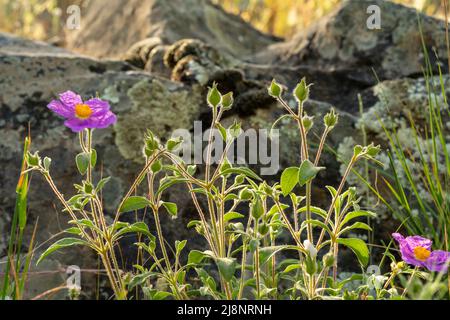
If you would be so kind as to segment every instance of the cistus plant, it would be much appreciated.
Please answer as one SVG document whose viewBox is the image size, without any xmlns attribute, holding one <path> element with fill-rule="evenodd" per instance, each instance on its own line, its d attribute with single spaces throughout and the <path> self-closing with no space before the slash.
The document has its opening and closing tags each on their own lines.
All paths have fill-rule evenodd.
<svg viewBox="0 0 450 320">
<path fill-rule="evenodd" d="M 338 116 L 333 109 L 323 117 L 324 127 L 317 150 L 313 157 L 308 134 L 314 124 L 314 118 L 308 115 L 305 109 L 305 103 L 309 99 L 310 87 L 304 77 L 292 92 L 297 104 L 297 108 L 292 108 L 283 98 L 283 87 L 274 80 L 269 87 L 269 94 L 276 99 L 287 112 L 283 117 L 289 118 L 297 124 L 300 138 L 300 165 L 288 168 L 283 171 L 279 185 L 275 185 L 271 191 L 271 197 L 274 202 L 284 227 L 288 230 L 295 242 L 299 253 L 299 258 L 296 263 L 287 267 L 287 271 L 296 270 L 295 276 L 290 278 L 294 285 L 291 291 L 294 298 L 296 294 L 295 291 L 299 291 L 301 296 L 311 299 L 319 297 L 327 291 L 328 284 L 331 283 L 331 289 L 338 288 L 337 277 L 339 246 L 346 246 L 354 252 L 362 266 L 367 266 L 369 259 L 369 251 L 364 241 L 358 238 L 351 238 L 345 237 L 351 231 L 357 229 L 372 230 L 366 223 L 355 221 L 357 217 L 375 217 L 373 212 L 361 210 L 358 204 L 360 199 L 355 188 L 345 189 L 346 180 L 354 165 L 361 159 L 376 161 L 374 157 L 379 153 L 381 147 L 372 145 L 364 146 L 358 145 L 354 147 L 353 155 L 337 188 L 326 186 L 331 196 L 331 201 L 327 210 L 313 205 L 312 185 L 318 173 L 326 168 L 319 166 L 321 157 L 327 137 L 338 123 Z M 281 202 L 281 196 L 288 196 L 292 204 L 286 205 Z M 293 192 L 296 186 L 304 187 L 301 193 Z M 332 278 L 328 279 L 329 270 L 332 270 Z M 322 255 L 322 262 L 316 261 Z"/>
<path fill-rule="evenodd" d="M 303 78 L 292 93 L 298 106 L 292 108 L 283 97 L 283 87 L 274 80 L 267 90 L 287 112 L 282 118 L 290 118 L 298 126 L 300 163 L 283 171 L 279 182 L 270 184 L 246 166 L 235 166 L 228 156 L 228 152 L 242 131 L 240 124 L 234 123 L 226 129 L 221 123 L 222 116 L 233 106 L 233 93 L 222 94 L 215 83 L 208 91 L 207 102 L 212 114 L 209 136 L 206 147 L 206 162 L 202 171 L 195 166 L 185 162 L 178 154 L 179 147 L 184 143 L 181 138 L 173 137 L 164 144 L 149 130 L 144 138 L 142 154 L 146 163 L 121 201 L 112 219 L 108 219 L 103 208 L 102 189 L 110 178 L 96 179 L 95 170 L 98 155 L 93 147 L 93 130 L 114 124 L 116 118 L 106 101 L 96 98 L 83 101 L 80 96 L 72 92 L 63 93 L 58 100 L 52 101 L 48 107 L 66 119 L 65 124 L 79 135 L 80 152 L 74 159 L 83 180 L 73 186 L 76 194 L 67 200 L 58 189 L 50 174 L 51 160 L 47 157 L 41 158 L 38 152 L 28 152 L 26 158 L 27 168 L 23 172 L 37 171 L 41 173 L 63 206 L 72 226 L 64 231 L 71 235 L 54 243 L 42 254 L 38 262 L 56 250 L 76 245 L 88 246 L 100 257 L 116 299 L 294 299 L 324 299 L 328 298 L 349 299 L 398 297 L 392 282 L 406 274 L 417 271 L 397 263 L 387 248 L 386 255 L 390 257 L 394 266 L 390 273 L 369 275 L 365 271 L 347 276 L 338 273 L 340 248 L 344 246 L 352 250 L 363 269 L 369 263 L 369 252 L 366 242 L 351 234 L 358 230 L 372 231 L 370 226 L 358 219 L 375 217 L 375 213 L 361 209 L 359 203 L 361 199 L 355 187 L 346 188 L 346 181 L 356 163 L 362 159 L 378 162 L 374 158 L 380 151 L 379 145 L 355 146 L 352 157 L 337 187 L 325 186 L 330 195 L 329 204 L 323 209 L 323 199 L 315 198 L 313 191 L 316 175 L 326 169 L 320 161 L 328 136 L 338 124 L 339 116 L 333 108 L 323 117 L 323 130 L 317 149 L 312 149 L 309 136 L 315 119 L 308 115 L 305 103 L 309 98 L 310 85 Z M 178 239 L 170 245 L 165 237 L 160 215 L 167 214 L 173 218 L 177 218 L 178 210 L 176 203 L 164 201 L 164 194 L 177 184 L 186 185 L 199 218 L 189 222 L 187 226 L 203 237 L 206 245 L 205 250 L 188 250 L 188 240 Z M 119 264 L 116 251 L 123 235 L 135 234 L 138 254 L 133 270 L 127 270 Z M 144 219 L 131 224 L 121 221 L 122 213 L 148 209 L 154 219 L 156 234 L 152 234 Z M 225 143 L 217 166 L 212 160 L 214 139 L 222 139 Z M 423 257 L 428 253 L 422 250 L 418 255 Z"/>
</svg>

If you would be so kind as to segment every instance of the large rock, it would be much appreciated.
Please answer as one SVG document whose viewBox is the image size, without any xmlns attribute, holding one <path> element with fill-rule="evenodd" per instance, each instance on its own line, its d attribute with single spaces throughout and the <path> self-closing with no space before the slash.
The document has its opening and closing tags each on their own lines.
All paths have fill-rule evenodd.
<svg viewBox="0 0 450 320">
<path fill-rule="evenodd" d="M 444 21 L 419 14 L 414 9 L 382 0 L 367 1 L 351 0 L 345 2 L 335 11 L 322 19 L 305 32 L 300 32 L 292 40 L 271 46 L 269 50 L 260 53 L 258 59 L 261 63 L 278 64 L 285 66 L 310 66 L 324 70 L 336 70 L 345 73 L 347 78 L 356 80 L 370 86 L 377 82 L 374 71 L 381 80 L 421 75 L 424 62 L 424 57 L 419 25 L 420 20 L 425 44 L 433 64 L 436 60 L 433 48 L 443 60 L 447 57 L 445 25 Z M 367 11 L 369 5 L 376 5 L 380 7 L 381 29 L 372 30 L 367 27 L 367 21 L 370 15 Z M 443 70 L 448 71 L 445 63 Z"/>
<path fill-rule="evenodd" d="M 81 31 L 68 34 L 68 42 L 69 48 L 82 53 L 98 57 L 118 57 L 125 53 L 131 45 L 146 38 L 153 37 L 160 38 L 163 43 L 168 44 L 186 38 L 194 38 L 202 40 L 236 56 L 247 55 L 257 52 L 276 41 L 275 37 L 266 35 L 253 28 L 238 17 L 227 13 L 218 6 L 214 5 L 208 0 L 130 0 L 125 3 L 121 0 L 99 0 L 91 2 L 82 14 Z"/>
<path fill-rule="evenodd" d="M 58 187 L 67 198 L 76 192 L 71 184 L 80 182 L 73 156 L 80 152 L 76 135 L 63 125 L 63 120 L 48 110 L 46 106 L 58 93 L 68 90 L 76 91 L 86 98 L 97 95 L 110 101 L 112 109 L 120 118 L 116 126 L 94 132 L 95 143 L 104 176 L 113 176 L 112 180 L 105 186 L 104 199 L 106 214 L 111 215 L 141 168 L 143 137 L 147 128 L 155 130 L 158 135 L 166 135 L 174 129 L 189 127 L 199 114 L 200 96 L 191 88 L 156 77 L 144 72 L 134 70 L 126 63 L 118 61 L 100 61 L 78 55 L 40 43 L 31 42 L 1 33 L 0 38 L 0 85 L 2 89 L 0 93 L 0 179 L 1 183 L 0 200 L 0 257 L 4 255 L 15 201 L 15 188 L 19 174 L 23 139 L 27 133 L 28 123 L 31 127 L 32 149 L 53 158 L 51 172 Z M 48 246 L 42 244 L 66 228 L 67 215 L 61 212 L 61 207 L 42 177 L 36 174 L 32 178 L 29 200 L 28 233 L 24 243 L 28 243 L 33 224 L 38 223 L 36 243 L 39 247 L 36 256 Z M 96 260 L 85 250 L 75 255 L 70 251 L 57 257 L 62 265 L 74 264 L 83 267 L 95 268 Z M 181 218 L 173 221 L 168 217 L 163 217 L 167 234 L 180 234 L 192 214 L 187 204 L 180 212 Z M 124 215 L 123 219 L 132 221 L 133 215 Z M 126 257 L 127 263 L 132 263 L 131 254 Z M 133 242 L 129 239 L 131 248 Z"/>
</svg>

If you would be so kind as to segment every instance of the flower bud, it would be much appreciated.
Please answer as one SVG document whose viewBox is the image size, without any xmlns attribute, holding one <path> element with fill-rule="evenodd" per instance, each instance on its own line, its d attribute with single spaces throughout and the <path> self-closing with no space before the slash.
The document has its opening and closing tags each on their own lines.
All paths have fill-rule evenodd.
<svg viewBox="0 0 450 320">
<path fill-rule="evenodd" d="M 230 92 L 222 96 L 222 106 L 224 110 L 230 110 L 234 102 L 233 93 L 234 92 Z"/>
<path fill-rule="evenodd" d="M 41 159 L 39 155 L 38 151 L 37 151 L 33 154 L 30 152 L 27 153 L 26 158 L 27 165 L 30 167 L 39 167 L 41 164 Z"/>
<path fill-rule="evenodd" d="M 305 240 L 303 243 L 304 248 L 308 251 L 309 256 L 314 259 L 317 255 L 317 250 L 313 244 L 308 240 Z"/>
<path fill-rule="evenodd" d="M 328 254 L 324 255 L 322 260 L 324 267 L 329 268 L 333 266 L 334 262 L 334 257 L 332 253 L 326 253 Z"/>
<path fill-rule="evenodd" d="M 145 134 L 144 143 L 145 141 L 144 148 L 144 155 L 147 157 L 151 157 L 155 151 L 159 148 L 159 142 L 158 140 L 153 134 L 150 130 L 148 130 L 146 136 Z"/>
<path fill-rule="evenodd" d="M 306 80 L 306 78 L 303 78 L 299 84 L 298 84 L 294 90 L 294 95 L 298 102 L 302 103 L 308 100 L 309 98 L 309 85 L 307 85 Z"/>
<path fill-rule="evenodd" d="M 313 127 L 314 123 L 313 121 L 314 117 L 313 117 L 306 115 L 302 117 L 303 125 L 306 131 L 308 131 Z"/>
<path fill-rule="evenodd" d="M 268 94 L 273 97 L 276 98 L 277 98 L 281 97 L 282 93 L 282 89 L 281 85 L 278 84 L 275 79 L 273 79 L 270 86 L 269 86 L 268 90 Z"/>
<path fill-rule="evenodd" d="M 335 109 L 333 108 L 332 108 L 329 113 L 327 113 L 324 117 L 324 123 L 327 128 L 332 129 L 335 127 L 338 122 L 338 118 L 339 118 L 338 114 L 335 113 Z"/>
<path fill-rule="evenodd" d="M 240 185 L 244 182 L 245 178 L 245 176 L 243 175 L 239 175 L 235 177 L 234 184 L 236 185 Z"/>
<path fill-rule="evenodd" d="M 380 151 L 381 150 L 380 145 L 374 146 L 374 144 L 372 143 L 368 146 L 367 147 L 367 155 L 372 158 L 376 156 Z"/>
<path fill-rule="evenodd" d="M 207 101 L 209 105 L 211 108 L 215 108 L 220 104 L 222 100 L 222 96 L 217 88 L 217 83 L 213 83 L 213 87 L 209 89 L 209 91 L 207 97 Z"/>
<path fill-rule="evenodd" d="M 311 258 L 312 257 L 307 256 L 304 263 L 307 274 L 312 275 L 314 275 L 316 272 L 317 268 L 316 264 L 315 259 Z"/>
<path fill-rule="evenodd" d="M 261 218 L 264 214 L 264 208 L 260 196 L 256 195 L 255 194 L 254 200 L 251 205 L 251 214 L 253 217 L 253 218 L 257 219 Z"/>
<path fill-rule="evenodd" d="M 239 194 L 239 198 L 242 200 L 247 201 L 245 200 L 250 200 L 253 196 L 252 192 L 247 189 L 249 188 L 245 188 L 241 190 Z"/>
</svg>

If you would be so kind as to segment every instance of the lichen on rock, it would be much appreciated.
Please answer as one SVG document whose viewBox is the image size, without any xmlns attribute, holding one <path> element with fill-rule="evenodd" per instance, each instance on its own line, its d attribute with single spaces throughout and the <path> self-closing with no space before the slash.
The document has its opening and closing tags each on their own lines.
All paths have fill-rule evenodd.
<svg viewBox="0 0 450 320">
<path fill-rule="evenodd" d="M 191 129 L 200 112 L 201 96 L 195 88 L 190 90 L 186 88 L 164 84 L 158 80 L 142 80 L 128 90 L 128 95 L 133 104 L 130 110 L 122 115 L 114 129 L 116 133 L 115 141 L 123 157 L 127 159 L 142 159 L 142 152 L 143 138 L 147 129 L 151 130 L 162 139 L 166 139 L 174 129 L 182 128 L 187 129 Z"/>
</svg>

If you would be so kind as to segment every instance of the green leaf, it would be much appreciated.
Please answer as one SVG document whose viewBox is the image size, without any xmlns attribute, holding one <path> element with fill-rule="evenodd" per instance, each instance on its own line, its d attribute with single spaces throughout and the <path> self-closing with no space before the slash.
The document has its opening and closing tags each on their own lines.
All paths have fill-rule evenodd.
<svg viewBox="0 0 450 320">
<path fill-rule="evenodd" d="M 363 240 L 356 238 L 340 238 L 342 239 L 337 239 L 337 242 L 350 248 L 355 254 L 362 265 L 365 266 L 368 264 L 369 260 L 369 251 L 366 244 Z"/>
<path fill-rule="evenodd" d="M 24 230 L 25 227 L 27 222 L 27 203 L 28 203 L 27 199 L 29 183 L 29 179 L 28 174 L 24 174 L 21 178 L 21 181 L 19 181 L 19 185 L 17 188 L 17 195 L 15 209 L 17 216 L 18 214 L 19 228 L 20 230 Z"/>
<path fill-rule="evenodd" d="M 343 226 L 351 220 L 356 218 L 358 217 L 367 216 L 375 218 L 376 216 L 376 214 L 372 212 L 368 211 L 363 211 L 359 210 L 361 211 L 353 211 L 348 213 L 342 221 L 341 223 L 341 227 Z"/>
<path fill-rule="evenodd" d="M 222 138 L 224 142 L 227 142 L 227 131 L 218 121 L 216 124 L 216 128 L 217 127 Z"/>
<path fill-rule="evenodd" d="M 172 218 L 176 218 L 177 217 L 178 209 L 176 204 L 171 202 L 163 202 L 162 204 L 166 209 L 168 212 L 172 217 Z"/>
<path fill-rule="evenodd" d="M 198 264 L 202 262 L 204 258 L 213 258 L 214 256 L 212 252 L 208 251 L 200 252 L 202 251 L 195 250 L 191 250 L 189 254 L 188 255 L 188 264 Z"/>
<path fill-rule="evenodd" d="M 90 159 L 91 167 L 95 167 L 95 166 L 97 162 L 97 153 L 95 149 L 92 149 L 91 152 Z"/>
<path fill-rule="evenodd" d="M 224 170 L 224 171 L 220 173 L 225 176 L 225 175 L 232 174 L 242 174 L 253 179 L 261 181 L 262 179 L 250 169 L 246 167 L 237 167 L 235 168 L 231 168 Z"/>
<path fill-rule="evenodd" d="M 192 250 L 188 255 L 188 264 L 197 264 L 201 263 L 205 256 L 203 253 L 203 252 L 196 250 Z"/>
<path fill-rule="evenodd" d="M 231 281 L 235 272 L 236 267 L 236 263 L 235 259 L 229 258 L 216 258 L 216 263 L 218 267 L 220 273 L 225 280 L 227 282 Z"/>
<path fill-rule="evenodd" d="M 161 179 L 159 188 L 158 189 L 156 195 L 160 194 L 167 189 L 172 186 L 176 184 L 181 183 L 188 181 L 187 179 L 169 176 L 162 179 Z"/>
<path fill-rule="evenodd" d="M 131 225 L 128 225 L 122 228 L 116 233 L 114 235 L 115 239 L 125 234 L 132 233 L 140 233 L 145 235 L 152 239 L 154 239 L 154 237 L 150 232 L 146 223 L 142 222 L 137 222 Z"/>
<path fill-rule="evenodd" d="M 36 264 L 37 265 L 50 254 L 60 249 L 73 246 L 76 245 L 87 245 L 88 247 L 88 243 L 86 241 L 76 238 L 64 238 L 59 240 L 53 244 L 41 255 Z"/>
<path fill-rule="evenodd" d="M 272 246 L 260 248 L 259 253 L 260 265 L 262 266 L 269 261 L 270 258 L 277 253 L 286 248 L 287 248 L 287 246 L 283 246 L 281 245 L 279 246 Z"/>
<path fill-rule="evenodd" d="M 158 291 L 156 292 L 155 292 L 151 298 L 153 299 L 151 300 L 163 300 L 170 296 L 172 296 L 174 295 L 168 292 Z"/>
<path fill-rule="evenodd" d="M 112 177 L 106 177 L 102 179 L 101 179 L 97 185 L 95 190 L 97 191 L 95 192 L 98 192 L 102 190 L 105 185 L 111 178 Z"/>
<path fill-rule="evenodd" d="M 312 226 L 319 227 L 325 230 L 331 235 L 332 235 L 332 231 L 325 223 L 318 220 L 312 219 L 310 220 L 306 220 L 301 224 L 304 225 L 311 224 Z"/>
<path fill-rule="evenodd" d="M 138 210 L 142 209 L 151 204 L 149 200 L 144 197 L 138 196 L 132 196 L 128 198 L 127 198 L 119 210 L 120 213 Z"/>
<path fill-rule="evenodd" d="M 304 160 L 300 167 L 300 168 L 298 172 L 299 174 L 299 178 L 298 178 L 300 186 L 303 186 L 310 181 L 315 178 L 318 172 L 325 169 L 324 167 L 317 167 L 309 160 Z"/>
<path fill-rule="evenodd" d="M 297 167 L 291 167 L 284 170 L 281 176 L 281 180 L 280 182 L 283 195 L 286 196 L 292 191 L 295 186 L 299 181 L 299 168 Z"/>
<path fill-rule="evenodd" d="M 187 241 L 188 240 L 178 241 L 178 239 L 175 243 L 176 250 L 176 254 L 179 255 L 186 245 Z"/>
<path fill-rule="evenodd" d="M 241 214 L 236 212 L 229 212 L 224 215 L 224 221 L 226 222 L 236 219 L 244 218 L 244 215 Z"/>
<path fill-rule="evenodd" d="M 338 236 L 347 232 L 354 229 L 361 229 L 369 231 L 372 231 L 372 228 L 368 225 L 365 223 L 361 222 L 357 222 L 353 224 L 352 225 L 347 227 L 343 229 L 339 232 Z"/>
<path fill-rule="evenodd" d="M 76 157 L 76 165 L 81 175 L 85 175 L 88 169 L 91 159 L 91 157 L 89 153 L 79 153 Z"/>
</svg>

